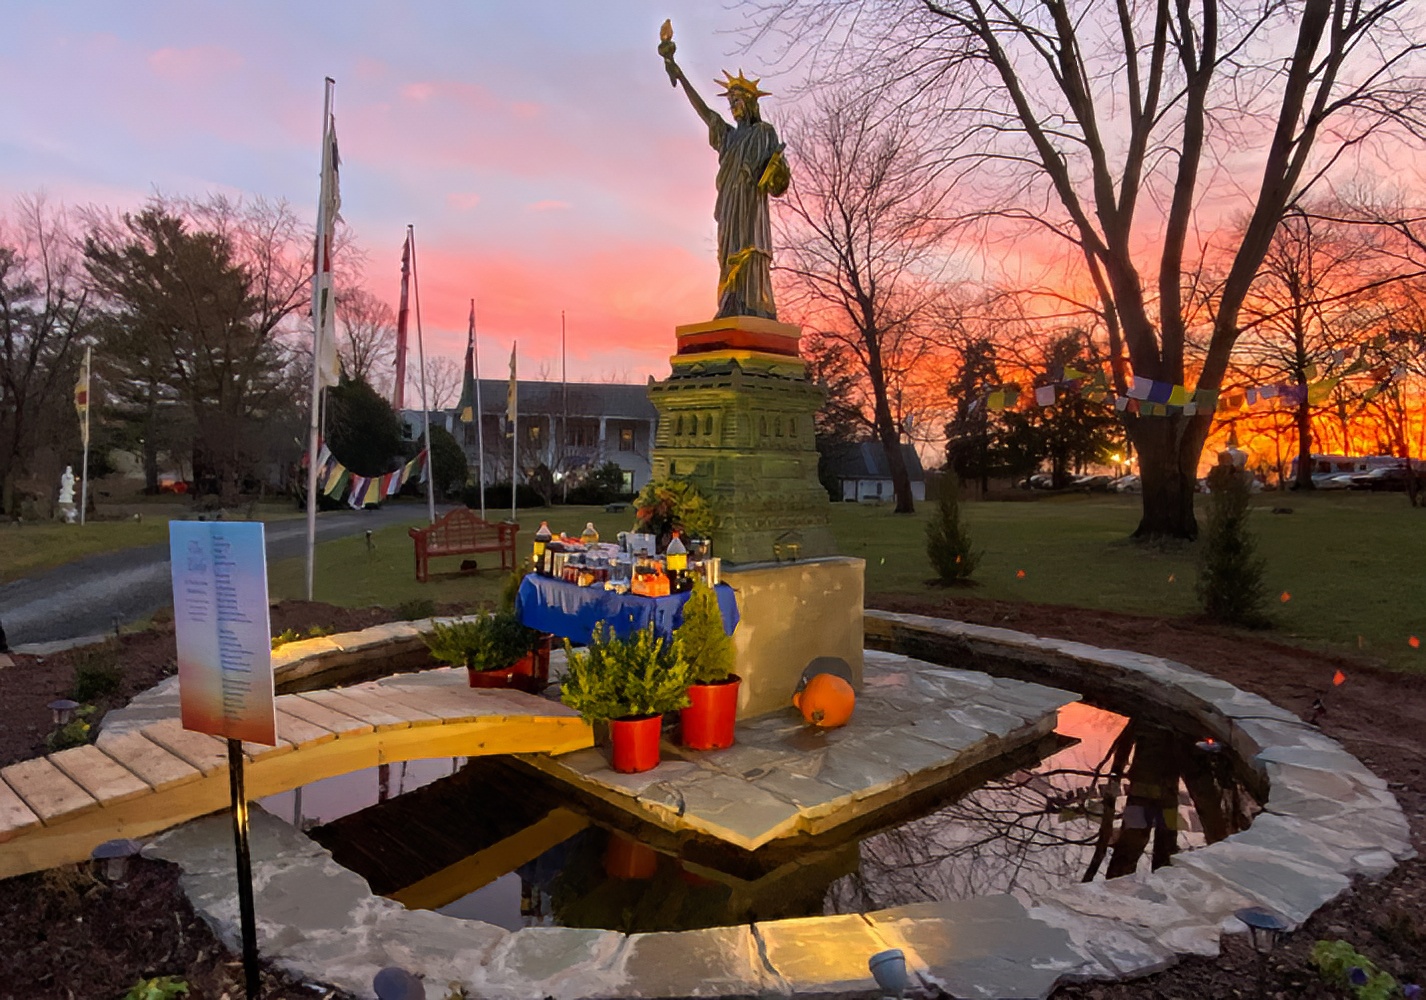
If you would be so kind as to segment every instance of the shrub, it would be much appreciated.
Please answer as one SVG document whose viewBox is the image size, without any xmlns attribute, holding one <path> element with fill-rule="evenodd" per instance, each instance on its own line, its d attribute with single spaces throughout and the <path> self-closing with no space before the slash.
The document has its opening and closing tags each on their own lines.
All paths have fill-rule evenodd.
<svg viewBox="0 0 1426 1000">
<path fill-rule="evenodd" d="M 725 632 L 723 621 L 716 594 L 712 588 L 698 580 L 682 611 L 682 622 L 673 634 L 673 640 L 683 658 L 689 662 L 692 683 L 701 684 L 719 683 L 728 679 L 736 665 L 736 654 L 733 639 Z"/>
<path fill-rule="evenodd" d="M 513 612 L 503 611 L 492 615 L 482 615 L 473 619 L 445 624 L 438 622 L 424 640 L 433 657 L 440 662 L 480 671 L 505 669 L 530 652 L 539 636 L 538 632 L 523 626 Z"/>
<path fill-rule="evenodd" d="M 1379 969 L 1370 959 L 1358 952 L 1348 942 L 1340 940 L 1319 940 L 1313 946 L 1311 957 L 1322 977 L 1337 986 L 1349 989 L 1358 1000 L 1389 1000 L 1404 993 L 1398 991 L 1398 983 L 1390 974 Z"/>
<path fill-rule="evenodd" d="M 170 976 L 163 976 L 150 979 L 142 979 L 135 983 L 125 995 L 123 1000 L 168 1000 L 189 993 L 189 986 L 186 981 Z"/>
<path fill-rule="evenodd" d="M 675 711 L 689 705 L 688 687 L 692 680 L 690 667 L 675 644 L 658 637 L 651 625 L 626 640 L 616 637 L 604 622 L 596 625 L 588 648 L 576 651 L 565 641 L 568 669 L 561 681 L 561 701 L 578 712 L 585 721 L 591 723 L 633 716 L 646 716 Z"/>
<path fill-rule="evenodd" d="M 927 555 L 940 580 L 947 583 L 967 583 L 980 560 L 983 553 L 972 549 L 971 541 L 959 514 L 959 480 L 954 471 L 948 469 L 943 479 L 935 515 L 927 525 Z"/>
<path fill-rule="evenodd" d="M 436 612 L 435 602 L 428 598 L 413 598 L 400 602 L 393 610 L 399 619 L 409 621 L 433 617 Z"/>
<path fill-rule="evenodd" d="M 615 461 L 608 461 L 597 468 L 590 470 L 579 483 L 569 489 L 567 497 L 563 502 L 573 505 L 603 505 L 619 500 L 627 500 L 631 495 L 623 491 L 624 471 Z"/>
<path fill-rule="evenodd" d="M 493 520 L 499 520 L 501 510 L 509 512 L 510 506 L 510 483 L 504 482 L 485 486 L 485 506 L 489 517 Z M 544 499 L 536 489 L 522 482 L 517 488 L 517 507 L 522 508 L 534 508 L 546 506 Z M 466 506 L 476 510 L 480 509 L 480 493 L 478 485 L 470 484 L 461 492 L 461 500 Z"/>
<path fill-rule="evenodd" d="M 285 644 L 311 638 L 321 637 L 333 634 L 333 628 L 318 625 L 311 627 L 303 634 L 292 628 L 287 628 L 272 638 L 271 647 L 274 651 Z"/>
<path fill-rule="evenodd" d="M 1227 465 L 1219 465 L 1210 472 L 1208 479 L 1211 491 L 1204 534 L 1201 543 L 1196 591 L 1205 613 L 1213 620 L 1227 624 L 1264 628 L 1269 622 L 1264 610 L 1267 598 L 1264 582 L 1265 561 L 1255 554 L 1255 538 L 1246 530 L 1251 494 L 1248 476 Z"/>
<path fill-rule="evenodd" d="M 82 650 L 77 654 L 74 667 L 75 678 L 72 696 L 74 700 L 83 703 L 93 702 L 118 692 L 123 682 L 123 671 L 118 661 L 118 646 L 112 642 L 106 642 L 100 645 Z"/>
</svg>

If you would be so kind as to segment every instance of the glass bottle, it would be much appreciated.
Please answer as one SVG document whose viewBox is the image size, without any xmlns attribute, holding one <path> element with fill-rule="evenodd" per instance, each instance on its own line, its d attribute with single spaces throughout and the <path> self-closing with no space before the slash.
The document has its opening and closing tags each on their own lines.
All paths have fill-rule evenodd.
<svg viewBox="0 0 1426 1000">
<path fill-rule="evenodd" d="M 599 535 L 591 520 L 586 525 L 580 539 L 580 541 L 587 546 L 599 543 Z"/>
</svg>

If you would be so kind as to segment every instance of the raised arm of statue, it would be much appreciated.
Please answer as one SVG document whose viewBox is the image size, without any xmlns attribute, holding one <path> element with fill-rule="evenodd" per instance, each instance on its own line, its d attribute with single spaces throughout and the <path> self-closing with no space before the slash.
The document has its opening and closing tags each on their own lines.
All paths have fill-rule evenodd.
<svg viewBox="0 0 1426 1000">
<path fill-rule="evenodd" d="M 681 86 L 688 100 L 700 118 L 712 129 L 717 123 L 727 124 L 725 119 L 715 111 L 711 109 L 696 91 L 674 59 L 676 47 L 672 39 L 671 21 L 665 21 L 660 32 L 659 54 L 664 58 L 665 68 L 672 86 Z"/>
</svg>

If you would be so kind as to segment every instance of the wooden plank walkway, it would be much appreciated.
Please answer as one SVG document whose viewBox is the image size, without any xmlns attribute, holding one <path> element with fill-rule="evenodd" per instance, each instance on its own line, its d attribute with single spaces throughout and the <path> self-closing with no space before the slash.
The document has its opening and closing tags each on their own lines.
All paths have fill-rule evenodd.
<svg viewBox="0 0 1426 1000">
<path fill-rule="evenodd" d="M 462 673 L 451 672 L 448 679 L 372 682 L 341 689 L 278 696 L 278 747 L 244 745 L 246 791 L 252 801 L 321 779 L 382 764 L 415 759 L 524 753 L 562 753 L 593 746 L 591 728 L 564 706 L 524 692 L 468 688 Z M 177 719 L 165 719 L 128 733 L 102 734 L 94 744 L 0 768 L 0 879 L 87 859 L 95 846 L 109 839 L 147 836 L 227 806 L 229 797 L 225 741 L 184 730 Z"/>
</svg>

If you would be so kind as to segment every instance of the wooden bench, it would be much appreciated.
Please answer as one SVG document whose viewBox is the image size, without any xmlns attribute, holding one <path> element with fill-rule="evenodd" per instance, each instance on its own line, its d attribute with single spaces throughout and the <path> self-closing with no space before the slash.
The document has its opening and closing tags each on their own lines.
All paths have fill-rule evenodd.
<svg viewBox="0 0 1426 1000">
<path fill-rule="evenodd" d="M 457 508 L 438 518 L 436 522 L 427 528 L 412 528 L 408 530 L 415 543 L 416 578 L 420 583 L 428 580 L 428 561 L 430 557 L 491 552 L 501 552 L 501 570 L 513 571 L 517 568 L 516 543 L 518 524 L 508 523 L 490 523 L 481 519 L 469 508 Z"/>
</svg>

